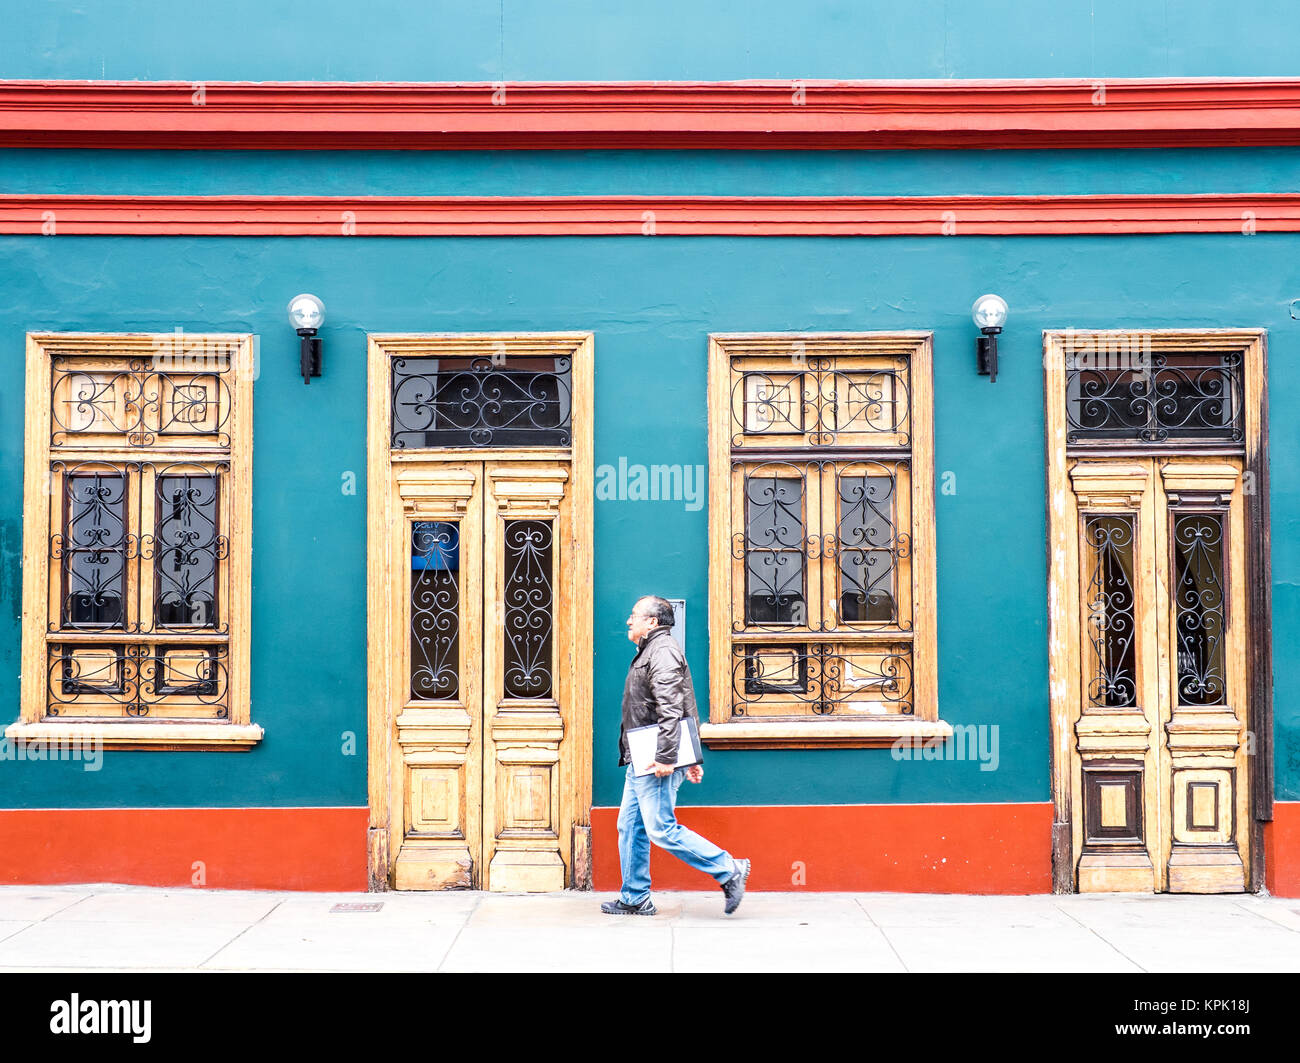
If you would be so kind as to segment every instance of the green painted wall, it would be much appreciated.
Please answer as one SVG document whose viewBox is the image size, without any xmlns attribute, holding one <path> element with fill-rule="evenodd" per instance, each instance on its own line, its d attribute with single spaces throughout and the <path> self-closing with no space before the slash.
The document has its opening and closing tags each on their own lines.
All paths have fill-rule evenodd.
<svg viewBox="0 0 1300 1063">
<path fill-rule="evenodd" d="M 955 474 L 956 494 L 938 496 L 940 714 L 948 721 L 999 725 L 999 769 L 981 772 L 976 762 L 898 763 L 884 750 L 710 752 L 707 803 L 800 803 L 1038 801 L 1048 800 L 1045 522 L 1040 335 L 1042 328 L 1260 326 L 1270 329 L 1278 798 L 1300 798 L 1300 558 L 1295 477 L 1300 445 L 1289 411 L 1300 407 L 1300 323 L 1289 318 L 1288 302 L 1300 294 L 1300 236 L 1185 236 L 1145 237 L 306 239 L 3 237 L 0 245 L 0 704 L 16 714 L 24 334 L 28 330 L 252 331 L 260 336 L 261 374 L 255 386 L 253 718 L 268 731 L 262 746 L 247 754 L 108 753 L 99 773 L 72 764 L 0 763 L 0 807 L 354 805 L 365 804 L 364 360 L 366 331 L 591 329 L 597 339 L 595 462 L 706 464 L 706 335 L 713 330 L 933 329 L 935 335 L 935 470 Z M 632 651 L 622 626 L 633 598 L 649 591 L 689 599 L 689 657 L 701 697 L 706 689 L 707 513 L 676 503 L 602 501 L 595 511 L 595 803 L 616 804 L 621 782 L 615 750 L 622 679 Z M 313 290 L 328 306 L 324 377 L 305 387 L 296 375 L 296 341 L 282 309 L 291 294 Z M 996 385 L 975 374 L 969 303 L 986 289 L 1000 292 L 1012 306 Z M 1095 185 L 1104 185 L 1108 160 L 1094 155 L 1087 165 Z M 954 163 L 975 180 L 983 161 L 973 152 Z M 359 738 L 356 756 L 341 753 L 348 731 Z M 347 472 L 358 474 L 356 495 L 341 490 Z"/>
</svg>

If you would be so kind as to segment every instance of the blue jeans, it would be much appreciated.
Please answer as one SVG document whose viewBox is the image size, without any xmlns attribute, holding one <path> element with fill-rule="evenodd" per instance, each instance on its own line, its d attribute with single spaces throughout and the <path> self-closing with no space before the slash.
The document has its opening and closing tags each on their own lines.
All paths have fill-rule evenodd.
<svg viewBox="0 0 1300 1063">
<path fill-rule="evenodd" d="M 618 822 L 619 850 L 622 879 L 621 900 L 627 905 L 639 905 L 650 896 L 650 842 L 654 843 L 681 859 L 689 865 L 710 875 L 721 885 L 739 870 L 729 853 L 678 823 L 675 814 L 677 792 L 685 778 L 686 769 L 678 768 L 669 776 L 660 777 L 653 774 L 636 776 L 628 765 Z"/>
</svg>

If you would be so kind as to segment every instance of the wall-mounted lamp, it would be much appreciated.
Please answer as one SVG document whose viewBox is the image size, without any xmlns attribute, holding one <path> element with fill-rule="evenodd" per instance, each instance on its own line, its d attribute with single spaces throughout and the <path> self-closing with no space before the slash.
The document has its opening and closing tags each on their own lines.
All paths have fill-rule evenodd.
<svg viewBox="0 0 1300 1063">
<path fill-rule="evenodd" d="M 987 294 L 977 298 L 972 307 L 972 318 L 982 334 L 977 340 L 977 372 L 982 375 L 989 375 L 991 383 L 996 381 L 997 369 L 997 337 L 1006 321 L 1008 310 L 1007 302 L 995 294 Z"/>
<path fill-rule="evenodd" d="M 321 364 L 322 342 L 317 333 L 324 321 L 325 309 L 322 301 L 314 295 L 304 293 L 294 297 L 288 304 L 288 314 L 291 325 L 301 338 L 300 357 L 300 370 L 305 384 L 309 383 L 309 378 L 321 376 Z"/>
</svg>

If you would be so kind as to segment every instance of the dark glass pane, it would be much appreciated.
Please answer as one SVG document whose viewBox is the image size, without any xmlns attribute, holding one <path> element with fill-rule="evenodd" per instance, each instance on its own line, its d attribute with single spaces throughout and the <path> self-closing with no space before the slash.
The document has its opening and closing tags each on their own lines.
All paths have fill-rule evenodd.
<svg viewBox="0 0 1300 1063">
<path fill-rule="evenodd" d="M 571 402 L 571 360 L 567 357 L 512 357 L 500 363 L 486 357 L 393 359 L 392 366 L 392 446 L 401 449 L 459 446 L 487 447 L 508 446 L 567 446 L 570 442 Z"/>
<path fill-rule="evenodd" d="M 126 525 L 126 479 L 119 473 L 91 473 L 65 476 L 64 531 L 54 544 L 54 557 L 61 557 L 63 574 L 63 626 L 71 628 L 103 628 L 122 629 L 125 625 L 125 585 L 128 544 Z"/>
<path fill-rule="evenodd" d="M 454 699 L 459 694 L 459 571 L 460 549 L 458 523 L 423 521 L 412 524 L 411 576 L 411 695 L 413 699 Z"/>
<path fill-rule="evenodd" d="M 752 475 L 746 477 L 745 550 L 747 622 L 786 624 L 807 624 L 805 596 L 805 562 L 803 508 L 803 478 L 796 476 Z"/>
<path fill-rule="evenodd" d="M 1190 705 L 1220 705 L 1225 703 L 1226 678 L 1224 656 L 1225 618 L 1223 536 L 1222 518 L 1216 514 L 1180 514 L 1175 516 L 1173 532 L 1175 613 L 1179 702 Z"/>
<path fill-rule="evenodd" d="M 1088 631 L 1094 650 L 1094 672 L 1089 685 L 1090 702 L 1096 706 L 1121 707 L 1136 704 L 1135 599 L 1133 585 L 1134 561 L 1134 524 L 1132 516 L 1120 516 L 1089 516 L 1085 525 L 1085 544 L 1091 556 L 1092 573 L 1088 587 Z"/>
<path fill-rule="evenodd" d="M 225 553 L 225 538 L 218 535 L 218 477 L 210 474 L 191 475 L 159 474 L 156 481 L 156 518 L 154 566 L 155 619 L 158 626 L 217 627 L 217 562 Z"/>
<path fill-rule="evenodd" d="M 552 646 L 553 624 L 552 561 L 552 525 L 546 521 L 517 520 L 505 522 L 504 635 L 504 688 L 507 698 L 547 698 L 552 696 Z"/>
<path fill-rule="evenodd" d="M 838 476 L 839 503 L 838 538 L 841 619 L 846 622 L 892 622 L 897 620 L 894 553 L 896 548 L 893 505 L 894 499 L 894 482 L 892 477 L 879 475 Z"/>
</svg>

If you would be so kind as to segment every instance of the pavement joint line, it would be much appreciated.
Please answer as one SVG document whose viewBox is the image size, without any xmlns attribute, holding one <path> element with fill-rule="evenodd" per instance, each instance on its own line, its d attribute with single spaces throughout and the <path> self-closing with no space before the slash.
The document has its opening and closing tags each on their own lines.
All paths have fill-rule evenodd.
<svg viewBox="0 0 1300 1063">
<path fill-rule="evenodd" d="M 96 893 L 92 892 L 78 898 L 63 906 L 48 913 L 43 918 L 24 921 L 28 924 L 0 938 L 0 944 L 28 930 L 39 924 L 47 921 L 55 915 L 60 914 L 97 895 Z"/>
<path fill-rule="evenodd" d="M 1103 936 L 1094 928 L 1080 921 L 1074 914 L 1063 907 L 1054 899 L 1051 905 L 1076 924 L 1096 937 L 1142 973 L 1151 973 L 1134 959 L 1126 954 L 1114 942 Z"/>
<path fill-rule="evenodd" d="M 40 920 L 34 922 L 44 922 L 56 915 L 60 914 L 100 895 L 92 890 L 84 896 L 78 898 L 48 914 Z"/>
<path fill-rule="evenodd" d="M 23 921 L 26 925 L 21 926 L 7 934 L 0 937 L 0 944 L 19 934 L 24 932 L 34 926 L 39 920 L 32 920 L 30 921 Z"/>
<path fill-rule="evenodd" d="M 854 897 L 855 903 L 867 918 L 868 922 L 881 936 L 885 941 L 903 969 L 904 973 L 912 973 L 883 926 L 878 925 L 864 904 L 861 895 Z"/>
<path fill-rule="evenodd" d="M 1252 905 L 1247 899 L 1243 898 L 1234 902 L 1236 907 L 1255 915 L 1264 920 L 1272 926 L 1280 926 L 1293 932 L 1300 933 L 1300 927 L 1274 917 L 1272 913 L 1274 906 L 1266 903 L 1261 905 Z M 1295 910 L 1296 914 L 1300 914 L 1300 910 Z"/>
<path fill-rule="evenodd" d="M 194 970 L 203 970 L 206 963 L 210 962 L 223 951 L 229 947 L 251 929 L 265 920 L 284 903 L 284 897 L 279 897 L 274 905 L 270 908 L 259 918 L 246 926 L 233 937 L 228 940 L 206 959 L 195 966 Z"/>
<path fill-rule="evenodd" d="M 478 895 L 472 908 L 465 912 L 463 920 L 445 951 L 439 963 L 435 969 L 434 973 L 444 973 L 444 968 L 462 933 L 482 903 L 483 895 L 482 891 L 476 891 Z"/>
</svg>

